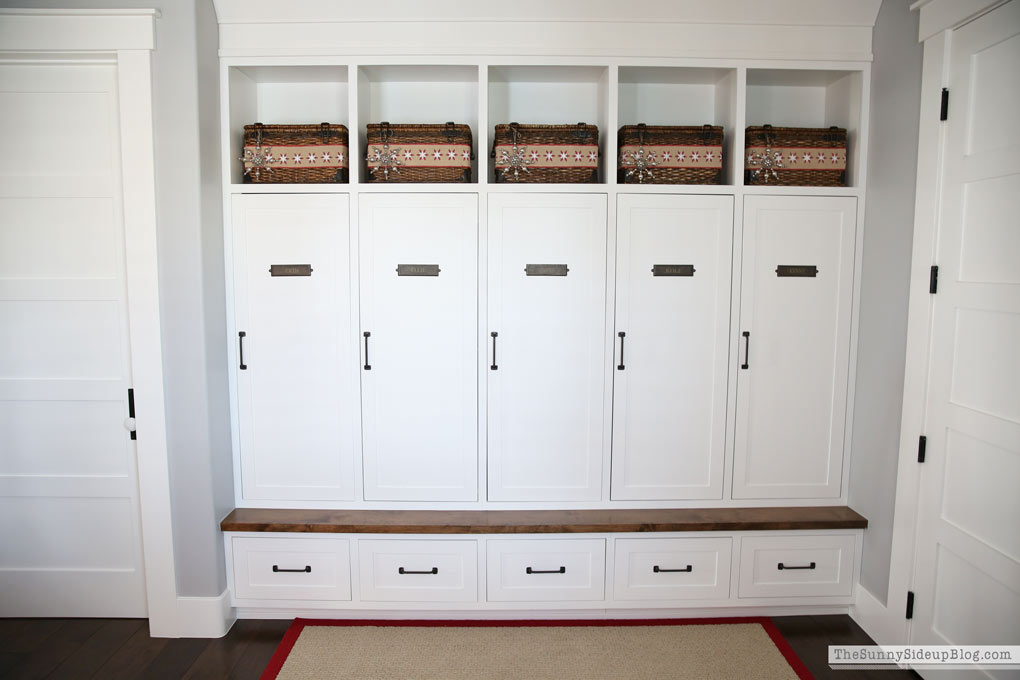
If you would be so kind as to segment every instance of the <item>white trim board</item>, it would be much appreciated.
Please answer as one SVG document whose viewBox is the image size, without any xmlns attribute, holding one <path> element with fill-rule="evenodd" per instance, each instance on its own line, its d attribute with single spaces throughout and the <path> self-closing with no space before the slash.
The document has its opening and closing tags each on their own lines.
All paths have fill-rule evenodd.
<svg viewBox="0 0 1020 680">
<path fill-rule="evenodd" d="M 178 636 L 190 638 L 219 638 L 227 634 L 237 619 L 234 608 L 230 605 L 230 591 L 226 589 L 217 597 L 181 597 L 177 598 L 178 617 Z"/>
</svg>

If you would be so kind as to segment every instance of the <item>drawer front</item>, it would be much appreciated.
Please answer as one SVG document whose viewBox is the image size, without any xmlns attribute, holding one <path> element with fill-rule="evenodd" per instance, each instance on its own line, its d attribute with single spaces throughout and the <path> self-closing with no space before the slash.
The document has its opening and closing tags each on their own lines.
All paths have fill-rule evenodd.
<svg viewBox="0 0 1020 680">
<path fill-rule="evenodd" d="M 675 538 L 665 539 L 615 539 L 615 560 L 614 599 L 621 600 L 725 599 L 729 597 L 732 538 L 726 537 L 702 539 Z"/>
<path fill-rule="evenodd" d="M 601 539 L 545 539 L 523 540 L 489 540 L 487 550 L 487 600 L 492 601 L 598 601 L 604 599 L 605 566 L 605 541 Z"/>
<path fill-rule="evenodd" d="M 360 557 L 360 593 L 362 601 L 396 602 L 464 602 L 477 601 L 477 541 L 473 540 L 362 540 L 358 541 Z"/>
<path fill-rule="evenodd" d="M 267 599 L 340 601 L 351 599 L 349 541 L 344 539 L 310 539 L 233 537 L 232 543 L 235 598 L 240 599 Z"/>
<path fill-rule="evenodd" d="M 741 542 L 739 598 L 806 596 L 850 596 L 852 589 L 855 541 L 855 535 L 744 537 Z"/>
</svg>

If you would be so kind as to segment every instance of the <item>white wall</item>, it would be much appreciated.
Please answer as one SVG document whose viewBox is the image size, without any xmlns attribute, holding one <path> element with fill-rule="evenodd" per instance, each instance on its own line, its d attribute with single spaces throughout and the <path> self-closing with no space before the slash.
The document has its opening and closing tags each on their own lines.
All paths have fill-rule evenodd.
<svg viewBox="0 0 1020 680">
<path fill-rule="evenodd" d="M 888 588 L 905 355 L 906 321 L 912 240 L 922 56 L 922 46 L 917 42 L 918 16 L 909 10 L 910 0 L 884 0 L 874 29 L 869 160 L 862 269 L 858 358 L 852 441 L 852 459 L 849 504 L 870 521 L 864 536 L 861 583 L 884 604 Z"/>
<path fill-rule="evenodd" d="M 224 301 L 222 228 L 220 199 L 217 61 L 218 32 L 211 0 L 0 0 L 0 6 L 40 8 L 158 8 L 162 16 L 156 20 L 156 48 L 153 54 L 153 82 L 158 248 L 167 427 L 176 565 L 179 596 L 205 597 L 219 595 L 225 588 L 225 565 L 218 521 L 232 508 L 233 496 L 229 430 Z"/>
</svg>

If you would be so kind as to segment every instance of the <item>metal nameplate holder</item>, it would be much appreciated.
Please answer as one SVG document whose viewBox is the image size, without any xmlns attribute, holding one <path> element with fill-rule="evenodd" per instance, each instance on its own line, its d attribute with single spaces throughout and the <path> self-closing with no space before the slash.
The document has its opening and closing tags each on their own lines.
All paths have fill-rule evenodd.
<svg viewBox="0 0 1020 680">
<path fill-rule="evenodd" d="M 269 271 L 272 277 L 304 277 L 311 276 L 313 270 L 310 264 L 275 264 L 270 267 Z"/>
<path fill-rule="evenodd" d="M 438 277 L 441 271 L 439 265 L 435 264 L 398 264 L 396 271 L 398 276 L 423 276 Z"/>
<path fill-rule="evenodd" d="M 567 276 L 569 271 L 568 265 L 564 264 L 528 264 L 525 268 L 525 272 L 527 276 Z"/>
</svg>

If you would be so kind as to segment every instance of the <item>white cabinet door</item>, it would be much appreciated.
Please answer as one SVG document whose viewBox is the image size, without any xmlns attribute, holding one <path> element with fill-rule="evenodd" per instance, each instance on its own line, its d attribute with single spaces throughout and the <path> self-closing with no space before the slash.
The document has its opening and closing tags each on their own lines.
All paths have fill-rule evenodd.
<svg viewBox="0 0 1020 680">
<path fill-rule="evenodd" d="M 235 347 L 242 489 L 244 499 L 307 500 L 351 500 L 354 495 L 354 411 L 356 404 L 351 361 L 355 348 L 351 347 L 348 224 L 349 199 L 343 195 L 236 195 L 233 200 Z"/>
<path fill-rule="evenodd" d="M 477 199 L 476 195 L 362 195 L 359 218 L 364 483 L 366 500 L 471 501 L 477 498 Z"/>
<path fill-rule="evenodd" d="M 605 388 L 608 358 L 605 325 L 607 206 L 606 195 L 535 194 L 515 195 L 494 194 L 489 197 L 488 224 L 488 327 L 490 334 L 488 384 L 488 497 L 495 501 L 558 501 L 599 500 L 601 496 Z"/>
<path fill-rule="evenodd" d="M 613 426 L 612 498 L 616 500 L 721 499 L 725 445 L 727 372 L 733 199 L 728 196 L 621 195 L 618 200 L 616 337 Z"/>
<path fill-rule="evenodd" d="M 835 498 L 840 496 L 848 370 L 856 217 L 856 198 L 754 196 L 745 198 L 740 320 L 738 353 L 731 364 L 738 374 L 733 498 Z"/>
</svg>

